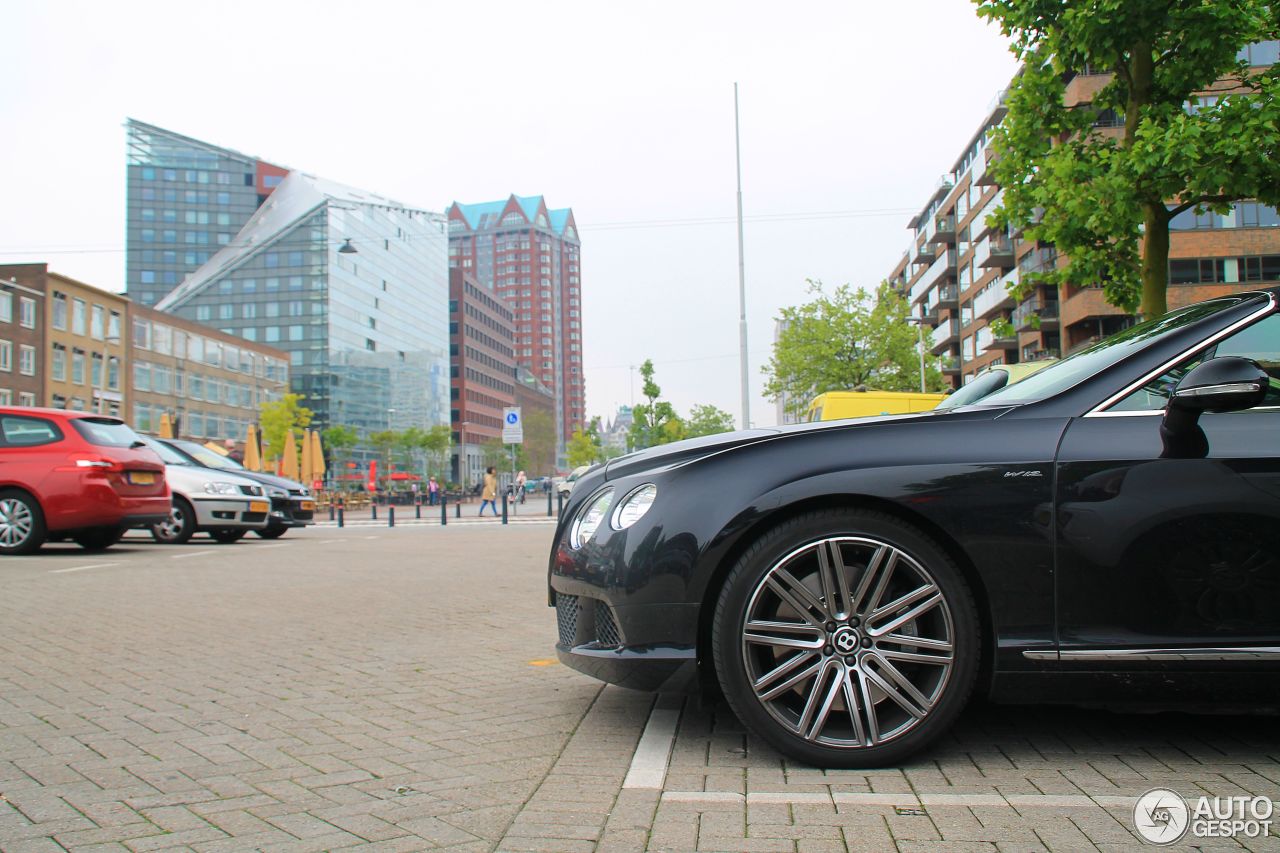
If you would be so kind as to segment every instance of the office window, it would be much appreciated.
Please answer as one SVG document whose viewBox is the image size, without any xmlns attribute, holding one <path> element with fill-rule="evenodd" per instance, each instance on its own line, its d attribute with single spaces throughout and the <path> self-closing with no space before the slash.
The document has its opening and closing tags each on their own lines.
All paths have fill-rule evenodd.
<svg viewBox="0 0 1280 853">
<path fill-rule="evenodd" d="M 19 392 L 18 406 L 34 407 L 36 404 L 34 392 Z"/>
<path fill-rule="evenodd" d="M 113 356 L 109 358 L 108 373 L 108 390 L 119 390 L 120 378 L 120 362 L 117 357 Z"/>
<path fill-rule="evenodd" d="M 97 340 L 102 340 L 104 336 L 104 327 L 105 315 L 104 308 L 94 303 L 91 307 L 90 335 Z"/>
<path fill-rule="evenodd" d="M 56 381 L 65 382 L 67 377 L 66 351 L 64 347 L 58 344 L 54 344 L 52 349 L 51 362 L 50 361 L 51 378 Z"/>
<path fill-rule="evenodd" d="M 140 273 L 140 282 L 146 284 L 154 284 L 156 281 L 156 274 L 154 270 L 142 270 Z"/>
<path fill-rule="evenodd" d="M 24 345 L 20 345 L 19 354 L 19 362 L 20 371 L 23 375 L 34 376 L 36 371 L 36 355 L 34 346 Z"/>
<path fill-rule="evenodd" d="M 12 359 L 13 355 L 12 344 L 10 341 L 0 340 L 0 371 L 8 372 L 12 372 Z"/>
<path fill-rule="evenodd" d="M 81 335 L 85 335 L 87 330 L 87 305 L 85 301 L 76 297 L 73 301 L 72 324 L 72 330 L 74 334 Z"/>
<path fill-rule="evenodd" d="M 199 305 L 196 309 L 196 319 L 199 321 L 208 321 L 212 319 L 212 306 L 208 305 Z"/>
<path fill-rule="evenodd" d="M 85 380 L 85 355 L 83 351 L 79 350 L 73 350 L 72 357 L 72 365 L 71 380 L 73 384 L 84 384 Z"/>
<path fill-rule="evenodd" d="M 136 390 L 143 391 L 151 391 L 151 364 L 144 362 L 135 362 L 134 367 L 134 386 Z"/>
<path fill-rule="evenodd" d="M 0 389 L 0 405 L 12 405 L 13 399 L 11 389 Z"/>
<path fill-rule="evenodd" d="M 54 290 L 53 295 L 51 322 L 54 329 L 62 330 L 66 330 L 67 326 L 67 298 L 66 294 Z"/>
<path fill-rule="evenodd" d="M 20 297 L 20 324 L 26 328 L 35 328 L 36 320 L 36 304 L 34 299 L 26 297 Z"/>
<path fill-rule="evenodd" d="M 219 306 L 219 319 L 224 320 L 233 319 L 234 313 L 234 305 L 227 303 Z"/>
</svg>

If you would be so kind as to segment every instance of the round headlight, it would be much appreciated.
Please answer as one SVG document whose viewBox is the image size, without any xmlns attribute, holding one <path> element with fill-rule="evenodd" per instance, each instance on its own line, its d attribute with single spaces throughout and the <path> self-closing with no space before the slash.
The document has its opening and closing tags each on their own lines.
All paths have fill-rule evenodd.
<svg viewBox="0 0 1280 853">
<path fill-rule="evenodd" d="M 581 548 L 594 534 L 604 520 L 613 497 L 613 488 L 607 488 L 596 495 L 589 501 L 586 508 L 577 519 L 571 532 L 570 543 L 573 548 Z"/>
<path fill-rule="evenodd" d="M 654 503 L 657 493 L 657 487 L 652 484 L 646 484 L 629 493 L 619 504 L 613 513 L 612 522 L 612 527 L 617 530 L 624 530 L 641 519 Z"/>
</svg>

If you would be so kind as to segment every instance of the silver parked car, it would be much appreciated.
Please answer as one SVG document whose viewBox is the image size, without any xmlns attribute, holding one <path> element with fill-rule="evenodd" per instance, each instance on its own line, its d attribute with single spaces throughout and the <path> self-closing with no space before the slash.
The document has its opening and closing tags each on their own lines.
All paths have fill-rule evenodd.
<svg viewBox="0 0 1280 853">
<path fill-rule="evenodd" d="M 219 543 L 234 543 L 251 530 L 263 530 L 269 522 L 270 503 L 261 484 L 240 475 L 202 467 L 161 442 L 144 439 L 166 464 L 166 477 L 174 499 L 170 519 L 149 527 L 156 542 L 178 544 L 188 541 L 197 531 L 206 532 Z"/>
</svg>

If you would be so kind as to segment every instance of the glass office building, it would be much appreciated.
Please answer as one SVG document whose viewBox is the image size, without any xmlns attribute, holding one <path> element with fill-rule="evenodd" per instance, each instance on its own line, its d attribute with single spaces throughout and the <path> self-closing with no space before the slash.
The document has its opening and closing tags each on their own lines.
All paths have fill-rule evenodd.
<svg viewBox="0 0 1280 853">
<path fill-rule="evenodd" d="M 228 244 L 287 174 L 286 169 L 249 156 L 131 119 L 127 122 L 126 245 L 126 289 L 128 297 L 144 305 L 152 306 Z"/>
<path fill-rule="evenodd" d="M 368 454 L 367 433 L 387 429 L 426 428 L 449 423 L 448 235 L 445 217 L 295 171 L 280 183 L 236 235 L 158 303 L 157 308 L 290 353 L 291 390 L 306 396 L 304 404 L 316 413 L 315 425 L 344 424 L 358 428 L 363 443 L 356 456 Z"/>
</svg>

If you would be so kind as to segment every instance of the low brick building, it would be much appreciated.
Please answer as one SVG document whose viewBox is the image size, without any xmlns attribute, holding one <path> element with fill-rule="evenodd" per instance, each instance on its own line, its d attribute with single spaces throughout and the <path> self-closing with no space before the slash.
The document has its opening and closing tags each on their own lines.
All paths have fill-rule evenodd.
<svg viewBox="0 0 1280 853">
<path fill-rule="evenodd" d="M 43 265 L 0 266 L 0 405 L 38 405 L 44 402 L 43 364 L 45 359 L 45 294 L 42 281 Z"/>
</svg>

